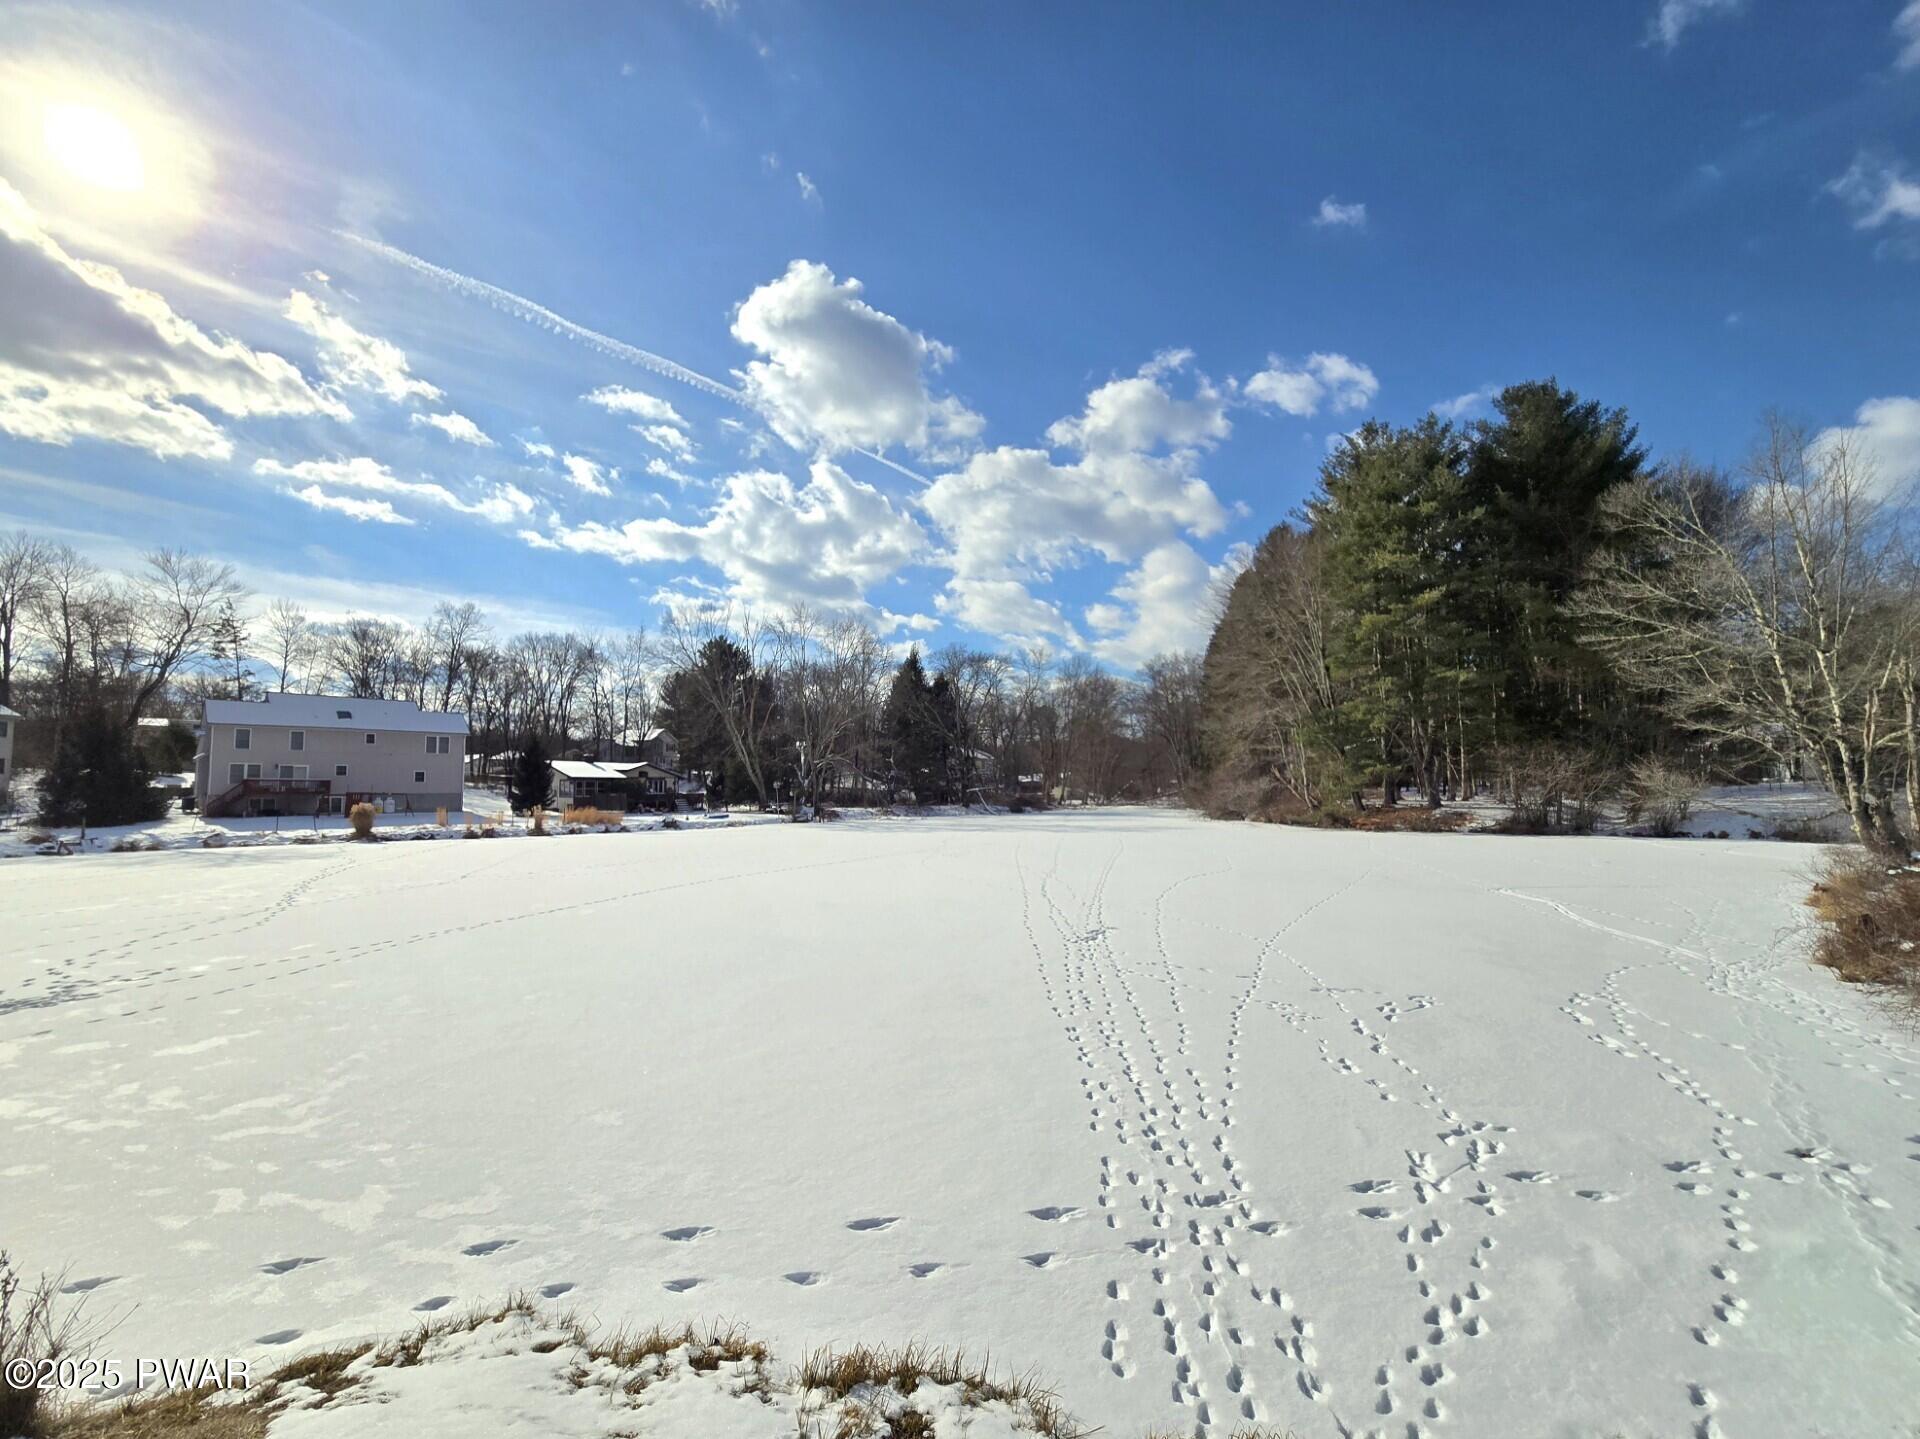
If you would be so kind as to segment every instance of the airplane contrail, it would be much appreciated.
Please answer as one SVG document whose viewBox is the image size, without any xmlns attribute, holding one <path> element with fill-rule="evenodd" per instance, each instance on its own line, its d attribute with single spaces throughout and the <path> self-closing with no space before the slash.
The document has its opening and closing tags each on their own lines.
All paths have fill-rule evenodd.
<svg viewBox="0 0 1920 1439">
<path fill-rule="evenodd" d="M 338 237 L 522 321 L 573 340 L 612 358 L 622 360 L 751 411 L 756 408 L 743 391 L 665 357 L 574 322 L 537 302 L 468 275 L 440 266 L 392 245 L 342 229 L 335 232 Z M 927 487 L 933 482 L 921 474 L 875 450 L 854 446 L 853 450 Z"/>
</svg>

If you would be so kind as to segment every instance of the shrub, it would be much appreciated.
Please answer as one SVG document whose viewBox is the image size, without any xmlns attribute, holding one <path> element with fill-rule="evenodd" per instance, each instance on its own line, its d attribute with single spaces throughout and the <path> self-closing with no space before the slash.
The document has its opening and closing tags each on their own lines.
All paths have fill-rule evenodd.
<svg viewBox="0 0 1920 1439">
<path fill-rule="evenodd" d="M 1510 814 L 1497 828 L 1512 834 L 1589 833 L 1599 818 L 1601 801 L 1616 787 L 1616 773 L 1598 757 L 1586 751 L 1560 745 L 1544 744 L 1512 747 L 1501 756 Z"/>
<path fill-rule="evenodd" d="M 1630 768 L 1625 790 L 1627 823 L 1645 824 L 1655 836 L 1671 836 L 1677 834 L 1690 816 L 1700 788 L 1697 779 L 1685 771 L 1656 758 L 1637 760 Z"/>
<path fill-rule="evenodd" d="M 545 836 L 548 832 L 546 828 L 546 811 L 544 807 L 536 805 L 531 809 L 529 834 L 537 836 Z"/>
<path fill-rule="evenodd" d="M 0 1250 L 0 1372 L 17 1360 L 37 1364 L 43 1361 L 83 1357 L 90 1346 L 76 1305 L 63 1316 L 54 1312 L 62 1275 L 42 1275 L 36 1282 L 25 1279 L 6 1252 Z M 18 1387 L 0 1378 L 0 1435 L 37 1439 L 47 1431 L 50 1418 L 43 1404 L 47 1391 L 32 1385 Z"/>
<path fill-rule="evenodd" d="M 662 819 L 658 827 L 664 830 L 678 830 L 683 827 L 680 821 L 672 816 Z"/>
<path fill-rule="evenodd" d="M 1815 943 L 1814 959 L 1847 981 L 1879 986 L 1910 1008 L 1920 1009 L 1920 867 L 1888 861 L 1856 846 L 1835 850 L 1823 863 L 1807 900 L 1822 926 Z"/>
<path fill-rule="evenodd" d="M 1778 841 L 1798 843 L 1829 843 L 1831 838 L 1819 820 L 1800 818 L 1789 818 L 1777 822 L 1773 827 L 1770 837 Z"/>
<path fill-rule="evenodd" d="M 362 802 L 352 806 L 348 815 L 354 840 L 371 840 L 373 836 L 376 812 L 370 803 Z"/>
</svg>

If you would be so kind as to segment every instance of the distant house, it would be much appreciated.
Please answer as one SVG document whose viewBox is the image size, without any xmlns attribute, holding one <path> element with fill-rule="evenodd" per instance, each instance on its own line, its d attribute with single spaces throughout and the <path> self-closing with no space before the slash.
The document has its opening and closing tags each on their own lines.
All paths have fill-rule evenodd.
<svg viewBox="0 0 1920 1439">
<path fill-rule="evenodd" d="M 194 793 L 202 813 L 209 815 L 341 814 L 362 801 L 388 812 L 427 812 L 464 808 L 463 772 L 468 725 L 465 714 L 424 711 L 412 702 L 274 692 L 257 701 L 206 700 L 195 763 Z"/>
<path fill-rule="evenodd" d="M 622 809 L 627 809 L 628 785 L 626 775 L 609 763 L 591 760 L 556 760 L 551 763 L 554 802 L 559 805 Z"/>
<path fill-rule="evenodd" d="M 21 717 L 18 712 L 5 705 L 0 705 L 0 799 L 9 793 L 13 779 L 15 730 Z"/>
<path fill-rule="evenodd" d="M 585 760 L 552 761 L 555 803 L 562 806 L 574 805 L 625 810 L 695 808 L 704 806 L 706 799 L 704 783 L 646 760 L 603 761 Z"/>
</svg>

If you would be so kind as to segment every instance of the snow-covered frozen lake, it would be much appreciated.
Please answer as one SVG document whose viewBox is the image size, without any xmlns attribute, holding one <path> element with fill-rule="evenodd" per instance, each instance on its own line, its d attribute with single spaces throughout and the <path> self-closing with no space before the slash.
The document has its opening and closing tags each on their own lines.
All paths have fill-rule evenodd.
<svg viewBox="0 0 1920 1439">
<path fill-rule="evenodd" d="M 1221 1436 L 1252 1418 L 1316 1435 L 1907 1435 L 1920 1406 L 1920 1041 L 1803 959 L 1808 847 L 1742 842 L 1360 835 L 1216 824 L 1168 813 L 1112 812 L 492 842 L 324 846 L 6 862 L 0 879 L 0 1240 L 31 1268 L 69 1266 L 119 1354 L 286 1355 L 525 1287 L 612 1323 L 727 1316 L 790 1357 L 826 1341 L 931 1339 L 1051 1377 L 1074 1413 L 1124 1439 L 1154 1425 Z"/>
</svg>

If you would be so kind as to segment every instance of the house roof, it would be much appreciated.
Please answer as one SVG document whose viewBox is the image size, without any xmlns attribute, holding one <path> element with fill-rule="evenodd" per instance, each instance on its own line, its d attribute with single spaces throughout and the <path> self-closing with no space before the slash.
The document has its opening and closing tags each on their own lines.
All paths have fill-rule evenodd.
<svg viewBox="0 0 1920 1439">
<path fill-rule="evenodd" d="M 22 717 L 19 712 L 3 704 L 0 704 L 0 717 L 5 717 L 18 718 Z"/>
<path fill-rule="evenodd" d="M 569 779 L 595 778 L 617 780 L 626 778 L 620 770 L 599 762 L 584 760 L 556 760 L 551 762 L 551 767 L 554 772 Z"/>
<path fill-rule="evenodd" d="M 204 721 L 209 724 L 242 725 L 285 725 L 302 728 L 459 734 L 468 734 L 467 717 L 462 713 L 424 711 L 410 701 L 269 692 L 259 701 L 208 700 L 204 706 Z"/>
</svg>

